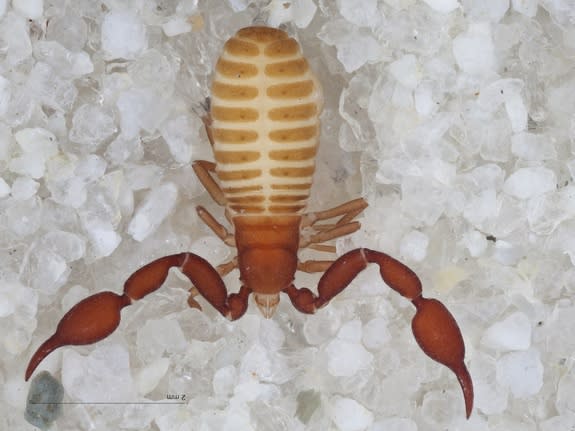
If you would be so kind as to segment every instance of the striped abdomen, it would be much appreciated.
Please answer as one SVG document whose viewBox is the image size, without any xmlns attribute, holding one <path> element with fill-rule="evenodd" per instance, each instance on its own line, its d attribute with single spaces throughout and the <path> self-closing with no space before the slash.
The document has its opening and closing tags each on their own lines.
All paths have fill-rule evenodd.
<svg viewBox="0 0 575 431">
<path fill-rule="evenodd" d="M 319 131 L 319 116 L 322 106 L 321 88 L 302 54 L 298 43 L 281 30 L 264 27 L 249 27 L 241 30 L 225 44 L 224 51 L 217 63 L 212 89 L 211 102 L 212 131 L 217 174 L 231 210 L 235 213 L 260 215 L 285 214 L 299 214 L 305 208 L 314 171 Z"/>
</svg>

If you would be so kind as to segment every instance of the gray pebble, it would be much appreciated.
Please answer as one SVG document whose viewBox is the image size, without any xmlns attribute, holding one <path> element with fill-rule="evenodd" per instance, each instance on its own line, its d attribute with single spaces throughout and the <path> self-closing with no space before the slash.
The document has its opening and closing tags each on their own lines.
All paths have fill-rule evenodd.
<svg viewBox="0 0 575 431">
<path fill-rule="evenodd" d="M 31 424 L 43 430 L 48 429 L 61 413 L 62 409 L 61 403 L 64 395 L 64 390 L 62 384 L 49 373 L 44 370 L 32 379 L 28 395 L 25 415 L 25 419 Z"/>
</svg>

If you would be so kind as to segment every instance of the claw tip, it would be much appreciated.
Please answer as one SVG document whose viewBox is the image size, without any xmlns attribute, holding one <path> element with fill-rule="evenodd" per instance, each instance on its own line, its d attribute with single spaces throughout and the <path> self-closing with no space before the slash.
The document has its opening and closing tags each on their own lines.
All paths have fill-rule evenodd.
<svg viewBox="0 0 575 431">
<path fill-rule="evenodd" d="M 28 381 L 31 376 L 37 367 L 44 358 L 54 350 L 63 344 L 57 342 L 56 334 L 45 341 L 36 351 L 30 360 L 27 367 L 25 374 L 25 381 Z"/>
<path fill-rule="evenodd" d="M 462 389 L 464 398 L 466 413 L 466 417 L 468 420 L 472 412 L 474 399 L 474 395 L 473 384 L 471 377 L 467 368 L 463 362 L 458 366 L 451 368 L 456 375 Z"/>
</svg>

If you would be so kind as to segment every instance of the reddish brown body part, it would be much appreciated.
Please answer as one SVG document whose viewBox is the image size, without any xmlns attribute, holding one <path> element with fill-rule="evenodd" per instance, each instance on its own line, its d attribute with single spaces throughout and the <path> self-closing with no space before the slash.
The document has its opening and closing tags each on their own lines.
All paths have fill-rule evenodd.
<svg viewBox="0 0 575 431">
<path fill-rule="evenodd" d="M 229 215 L 233 209 L 225 192 L 213 178 L 217 164 L 200 160 L 193 165 L 198 178 L 217 203 L 227 207 L 227 215 L 234 228 L 233 235 L 203 207 L 197 207 L 199 217 L 227 244 L 237 249 L 237 257 L 215 268 L 201 257 L 191 253 L 180 253 L 160 258 L 135 271 L 125 283 L 123 294 L 102 292 L 84 299 L 65 314 L 53 335 L 40 346 L 30 360 L 24 377 L 28 380 L 40 362 L 50 353 L 61 346 L 91 344 L 103 339 L 112 333 L 118 326 L 122 308 L 160 288 L 164 282 L 170 269 L 176 267 L 189 278 L 194 287 L 188 302 L 191 307 L 201 308 L 192 296 L 199 294 L 221 314 L 232 321 L 246 313 L 250 294 L 254 294 L 255 301 L 265 317 L 271 317 L 279 301 L 280 293 L 287 294 L 295 308 L 304 313 L 314 313 L 347 287 L 353 279 L 371 263 L 378 264 L 383 282 L 413 303 L 416 310 L 412 323 L 412 329 L 417 343 L 428 356 L 452 370 L 457 377 L 463 391 L 467 418 L 471 414 L 473 403 L 473 388 L 472 381 L 464 362 L 465 347 L 461 333 L 455 319 L 440 301 L 423 298 L 421 283 L 416 274 L 402 263 L 383 253 L 363 248 L 350 251 L 334 261 L 299 261 L 297 255 L 299 249 L 307 247 L 323 251 L 336 251 L 333 247 L 322 243 L 354 232 L 361 226 L 353 219 L 368 206 L 361 198 L 325 211 L 300 214 L 301 206 L 283 206 L 281 214 L 273 215 L 273 205 L 265 211 L 256 206 L 253 214 L 249 205 L 243 207 L 244 213 Z M 306 288 L 297 288 L 292 284 L 297 270 L 308 272 L 324 272 L 318 284 L 317 294 Z M 239 292 L 230 294 L 221 277 L 234 269 L 239 269 L 241 284 Z M 255 27 L 239 31 L 264 42 L 276 34 L 278 30 Z M 230 50 L 253 55 L 249 44 L 234 39 L 227 45 Z M 293 39 L 287 39 L 280 33 L 281 43 L 278 47 L 289 53 L 293 48 Z M 208 116 L 205 120 L 208 135 L 212 142 L 211 120 Z M 323 224 L 317 222 L 336 218 L 335 223 Z M 292 191 L 297 189 L 298 185 L 290 184 Z M 250 192 L 257 186 L 247 186 Z"/>
</svg>

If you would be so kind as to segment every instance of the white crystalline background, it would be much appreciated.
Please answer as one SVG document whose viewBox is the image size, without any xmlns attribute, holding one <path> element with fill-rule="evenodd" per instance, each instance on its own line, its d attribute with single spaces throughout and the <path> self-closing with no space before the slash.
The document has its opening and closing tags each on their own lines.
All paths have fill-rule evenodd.
<svg viewBox="0 0 575 431">
<path fill-rule="evenodd" d="M 423 355 L 409 329 L 414 307 L 383 284 L 375 267 L 364 272 L 352 285 L 313 317 L 299 314 L 284 295 L 274 319 L 264 320 L 252 302 L 244 318 L 230 323 L 201 300 L 204 312 L 186 307 L 188 282 L 173 272 L 162 289 L 124 309 L 119 330 L 97 345 L 58 349 L 41 364 L 64 384 L 66 405 L 53 430 L 185 430 L 550 431 L 575 429 L 575 2 L 568 0 L 92 0 L 0 0 L 0 430 L 31 430 L 23 415 L 29 384 L 22 381 L 26 364 L 40 343 L 51 335 L 64 312 L 86 296 L 106 289 L 121 292 L 124 280 L 141 265 L 166 254 L 191 250 L 218 266 L 234 255 L 199 219 L 194 208 L 203 204 L 225 224 L 223 214 L 194 177 L 190 161 L 212 158 L 201 117 L 212 70 L 224 42 L 240 28 L 256 22 L 284 27 L 300 41 L 325 90 L 321 145 L 310 208 L 318 211 L 362 195 L 371 206 L 359 217 L 363 229 L 337 242 L 338 253 L 363 245 L 403 259 L 422 279 L 425 295 L 441 299 L 457 318 L 466 342 L 466 360 L 475 384 L 475 409 L 466 421 L 461 391 L 452 373 Z M 297 275 L 296 285 L 314 288 L 318 275 Z M 224 278 L 232 292 L 240 286 L 236 271 Z M 306 250 L 303 259 L 329 257 Z"/>
</svg>

